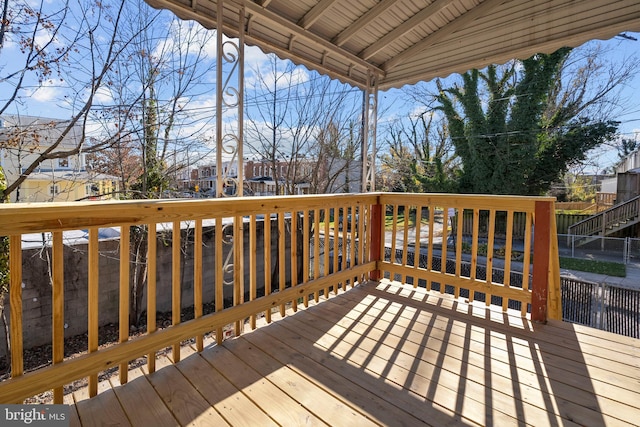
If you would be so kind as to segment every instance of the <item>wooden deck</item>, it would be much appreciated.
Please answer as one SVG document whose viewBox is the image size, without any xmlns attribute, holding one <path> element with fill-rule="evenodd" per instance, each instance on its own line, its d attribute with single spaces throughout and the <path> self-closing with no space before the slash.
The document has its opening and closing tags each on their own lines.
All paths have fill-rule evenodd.
<svg viewBox="0 0 640 427">
<path fill-rule="evenodd" d="M 144 426 L 205 425 L 284 426 L 307 425 L 355 426 L 376 425 L 495 425 L 499 426 L 640 425 L 640 341 L 576 325 L 552 321 L 545 325 L 531 324 L 516 313 L 512 315 L 431 292 L 384 282 L 362 285 L 304 309 L 267 325 L 217 346 L 211 344 L 200 355 L 189 347 L 183 348 L 183 359 L 175 366 L 166 358 L 158 360 L 158 371 L 146 377 L 140 369 L 130 372 L 130 382 L 120 387 L 116 377 L 101 383 L 99 396 L 88 400 L 84 391 L 71 396 L 72 425 L 129 425 Z"/>
</svg>

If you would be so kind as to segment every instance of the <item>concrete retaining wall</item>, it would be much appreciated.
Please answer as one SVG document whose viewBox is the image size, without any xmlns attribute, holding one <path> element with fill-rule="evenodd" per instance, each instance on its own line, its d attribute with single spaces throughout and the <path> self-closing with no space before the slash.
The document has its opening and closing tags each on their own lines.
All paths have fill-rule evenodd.
<svg viewBox="0 0 640 427">
<path fill-rule="evenodd" d="M 23 335 L 24 349 L 51 343 L 52 304 L 49 268 L 50 248 L 23 250 Z M 88 280 L 88 253 L 86 244 L 64 245 L 65 338 L 87 332 Z M 119 264 L 120 240 L 108 240 L 99 242 L 99 325 L 118 323 L 119 303 Z M 172 249 L 171 234 L 158 233 L 157 250 L 157 312 L 167 312 L 171 310 Z M 203 231 L 203 303 L 213 303 L 216 268 L 222 267 L 215 265 L 215 227 L 205 227 Z M 184 309 L 193 305 L 193 229 L 182 231 L 183 254 L 181 261 L 181 304 Z M 259 296 L 264 290 L 264 256 L 264 224 L 260 220 L 257 224 L 257 254 L 249 253 L 248 225 L 244 227 L 245 301 L 248 300 L 249 273 L 248 269 L 250 257 L 257 257 L 257 284 Z M 271 222 L 271 249 L 272 269 L 276 269 L 278 234 L 276 221 Z M 286 281 L 290 284 L 290 236 L 286 236 Z M 226 306 L 230 305 L 233 293 L 232 286 L 224 286 Z M 231 247 L 224 244 L 222 260 L 226 259 Z M 0 358 L 5 355 L 4 345 L 0 345 Z M 0 340 L 4 340 L 4 328 L 0 328 Z M 6 313 L 9 318 L 8 295 L 6 301 Z M 146 306 L 146 293 L 142 302 Z M 273 290 L 279 286 L 273 283 Z M 132 275 L 135 268 L 131 265 Z"/>
</svg>

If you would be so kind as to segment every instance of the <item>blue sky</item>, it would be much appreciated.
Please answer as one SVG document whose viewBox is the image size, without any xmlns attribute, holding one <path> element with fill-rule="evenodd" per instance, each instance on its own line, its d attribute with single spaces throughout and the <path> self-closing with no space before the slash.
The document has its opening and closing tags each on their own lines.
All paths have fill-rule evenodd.
<svg viewBox="0 0 640 427">
<path fill-rule="evenodd" d="M 12 114 L 18 111 L 22 114 L 59 118 L 63 119 L 68 118 L 69 111 L 63 108 L 64 97 L 60 85 L 52 78 L 35 85 L 27 102 L 19 106 L 19 110 L 11 109 L 6 112 Z M 634 79 L 630 81 L 621 93 L 625 107 L 616 114 L 616 120 L 620 121 L 620 132 L 624 137 L 640 139 L 640 69 Z M 406 102 L 407 98 L 405 91 L 411 88 L 401 90 L 390 90 L 379 94 L 379 111 L 384 111 L 385 115 L 380 117 L 381 124 L 393 117 L 410 114 L 416 110 L 416 106 Z M 639 41 L 616 38 L 605 41 L 595 41 L 589 43 L 602 43 L 607 59 L 614 62 L 626 57 L 640 55 L 640 33 L 626 33 Z M 256 80 L 252 70 L 265 69 L 268 65 L 267 57 L 254 47 L 247 47 L 246 52 L 246 64 L 247 76 L 246 85 L 247 97 L 251 96 L 249 91 Z M 13 61 L 19 54 L 19 49 L 15 44 L 7 43 L 0 52 L 0 67 Z M 606 167 L 616 161 L 615 153 L 610 149 L 604 149 L 592 155 L 598 158 L 596 167 Z M 214 107 L 213 90 L 208 93 L 204 93 L 193 103 L 203 110 Z M 302 87 L 314 75 L 301 67 L 291 83 Z M 215 58 L 215 42 L 207 50 L 208 58 Z M 7 93 L 10 89 L 6 84 L 0 81 L 0 93 Z M 108 95 L 101 93 L 100 101 L 109 102 Z M 229 126 L 233 126 L 234 118 L 228 117 Z M 354 89 L 354 101 L 360 97 Z M 452 76 L 445 81 L 453 81 L 456 77 Z M 353 90 L 345 85 L 344 90 Z M 427 86 L 435 85 L 427 82 Z"/>
</svg>

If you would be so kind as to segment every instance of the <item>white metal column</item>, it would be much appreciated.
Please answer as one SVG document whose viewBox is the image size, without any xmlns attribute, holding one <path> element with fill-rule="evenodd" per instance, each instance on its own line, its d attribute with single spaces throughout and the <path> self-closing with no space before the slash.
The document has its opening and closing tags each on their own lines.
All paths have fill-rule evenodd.
<svg viewBox="0 0 640 427">
<path fill-rule="evenodd" d="M 216 87 L 216 197 L 233 196 L 242 196 L 244 181 L 243 158 L 244 78 L 244 44 L 245 12 L 244 7 L 240 7 L 238 27 L 239 38 L 237 42 L 232 40 L 224 41 L 223 26 L 223 1 L 219 0 L 217 4 L 216 29 L 217 34 Z M 237 129 L 225 129 L 225 123 L 223 118 L 229 109 L 236 109 L 238 122 Z M 233 165 L 237 165 L 237 174 L 233 174 Z M 235 75 L 236 87 L 231 84 Z"/>
<path fill-rule="evenodd" d="M 362 134 L 362 156 L 362 192 L 375 191 L 375 169 L 376 147 L 377 117 L 378 88 L 377 79 L 373 73 L 369 71 L 367 86 L 363 98 L 363 108 L 362 113 L 363 117 Z"/>
</svg>

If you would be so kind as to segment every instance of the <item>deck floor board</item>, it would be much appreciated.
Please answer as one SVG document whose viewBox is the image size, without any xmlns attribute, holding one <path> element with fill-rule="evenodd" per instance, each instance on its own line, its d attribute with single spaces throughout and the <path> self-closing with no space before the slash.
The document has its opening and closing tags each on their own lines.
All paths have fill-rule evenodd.
<svg viewBox="0 0 640 427">
<path fill-rule="evenodd" d="M 132 375 L 129 384 L 121 385 L 112 379 L 111 387 L 90 400 L 77 393 L 74 408 L 82 425 L 93 425 L 109 419 L 123 425 L 235 425 L 433 425 L 512 425 L 517 426 L 640 425 L 640 340 L 615 335 L 576 325 L 551 321 L 544 325 L 531 323 L 514 312 L 503 312 L 459 299 L 386 281 L 362 285 L 303 308 L 282 318 L 275 312 L 271 325 L 259 318 L 259 328 L 227 341 L 220 347 L 210 342 L 200 354 L 185 346 L 181 361 L 173 366 L 167 358 L 158 362 L 158 371 L 148 376 Z"/>
</svg>

